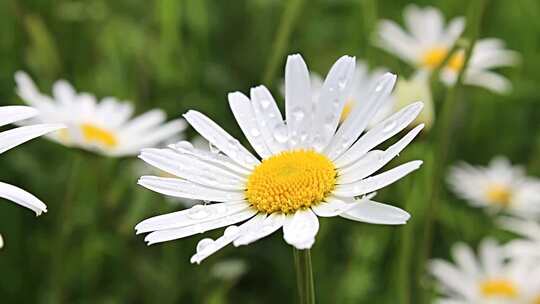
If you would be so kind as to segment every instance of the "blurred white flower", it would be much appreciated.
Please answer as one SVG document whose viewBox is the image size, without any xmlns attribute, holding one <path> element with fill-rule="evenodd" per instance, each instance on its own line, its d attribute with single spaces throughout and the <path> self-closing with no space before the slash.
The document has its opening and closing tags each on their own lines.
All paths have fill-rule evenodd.
<svg viewBox="0 0 540 304">
<path fill-rule="evenodd" d="M 236 280 L 246 273 L 247 269 L 247 264 L 243 260 L 237 259 L 227 259 L 229 260 L 220 261 L 213 265 L 210 271 L 212 276 L 218 279 L 225 281 L 234 281 Z"/>
<path fill-rule="evenodd" d="M 464 244 L 455 245 L 452 252 L 455 264 L 439 259 L 432 260 L 429 265 L 429 269 L 440 285 L 440 290 L 444 297 L 440 299 L 435 303 L 474 304 L 537 304 L 540 299 L 540 268 L 538 264 L 534 265 L 517 259 L 507 260 L 504 249 L 492 239 L 486 239 L 480 244 L 478 257 L 477 258 L 471 248 Z"/>
<path fill-rule="evenodd" d="M 520 56 L 517 52 L 505 49 L 503 40 L 492 38 L 482 39 L 477 41 L 473 49 L 463 80 L 464 84 L 479 86 L 497 93 L 507 93 L 511 88 L 511 83 L 505 77 L 490 70 L 494 68 L 517 65 Z M 462 69 L 464 62 L 464 50 L 458 50 L 450 59 L 447 65 L 441 71 L 441 80 L 448 85 L 452 85 L 456 82 L 459 71 Z"/>
<path fill-rule="evenodd" d="M 222 237 L 215 240 L 207 238 L 200 241 L 191 262 L 198 263 L 232 242 L 235 246 L 246 245 L 265 237 L 283 228 L 285 242 L 299 249 L 309 249 L 314 243 L 319 227 L 318 217 L 340 216 L 352 220 L 378 224 L 405 224 L 410 217 L 408 213 L 396 207 L 371 201 L 374 192 L 398 180 L 420 167 L 422 161 L 412 161 L 382 173 L 373 175 L 404 149 L 422 129 L 423 125 L 418 126 L 386 150 L 371 150 L 401 131 L 413 121 L 422 109 L 422 103 L 415 103 L 394 114 L 362 135 L 370 119 L 388 97 L 395 83 L 396 76 L 388 73 L 384 75 L 366 98 L 362 107 L 356 107 L 338 129 L 341 114 L 350 90 L 355 69 L 355 59 L 348 56 L 341 57 L 331 69 L 320 91 L 318 100 L 314 102 L 309 72 L 301 55 L 290 55 L 287 60 L 285 74 L 286 124 L 270 92 L 263 86 L 252 88 L 250 98 L 239 92 L 229 93 L 229 104 L 239 126 L 255 151 L 260 155 L 261 161 L 209 118 L 196 111 L 188 111 L 183 117 L 215 148 L 209 151 L 194 148 L 189 142 L 181 142 L 166 149 L 144 149 L 139 157 L 151 165 L 175 175 L 179 178 L 164 178 L 153 176 L 142 176 L 138 183 L 151 190 L 172 196 L 218 202 L 214 204 L 194 206 L 190 209 L 147 219 L 136 226 L 137 233 L 149 233 L 144 240 L 151 244 L 173 240 L 227 226 Z"/>
<path fill-rule="evenodd" d="M 134 108 L 129 102 L 120 102 L 116 99 L 111 97 L 104 98 L 98 103 L 95 96 L 87 93 L 77 93 L 71 85 L 65 80 L 59 80 L 52 87 L 53 96 L 51 97 L 41 94 L 29 76 L 23 72 L 16 72 L 15 77 L 18 95 L 27 103 L 40 111 L 40 115 L 33 118 L 30 122 L 62 123 L 66 125 L 67 129 L 52 134 L 48 137 L 66 146 L 85 149 L 109 156 L 124 156 L 137 154 L 142 148 L 154 146 L 163 141 L 173 137 L 185 129 L 186 125 L 182 118 L 165 123 L 166 115 L 162 110 L 152 110 L 132 119 Z"/>
<path fill-rule="evenodd" d="M 468 201 L 470 205 L 477 207 L 482 207 L 494 213 L 501 211 L 514 215 L 526 218 L 540 216 L 540 180 L 536 178 L 525 176 L 524 169 L 520 166 L 514 166 L 505 158 L 500 156 L 493 159 L 487 167 L 476 166 L 472 166 L 466 163 L 462 163 L 452 168 L 448 177 L 448 181 L 455 193 Z"/>
<path fill-rule="evenodd" d="M 397 56 L 417 69 L 431 71 L 441 64 L 446 57 L 450 49 L 461 34 L 465 25 L 465 19 L 462 17 L 453 18 L 446 27 L 441 11 L 433 7 L 420 8 L 415 5 L 408 5 L 404 10 L 404 18 L 406 27 L 409 32 L 404 31 L 400 26 L 393 21 L 385 20 L 380 21 L 378 27 L 376 44 L 385 50 Z"/>
<path fill-rule="evenodd" d="M 65 126 L 60 124 L 35 124 L 16 128 L 0 132 L 0 154 L 25 142 L 50 132 L 65 128 Z M 34 211 L 38 216 L 47 211 L 47 206 L 41 201 L 33 195 L 15 186 L 0 182 L 0 198 L 6 199 Z M 0 127 L 36 116 L 39 113 L 35 109 L 24 106 L 5 106 L 0 108 Z M 4 244 L 3 239 L 0 234 L 0 249 Z"/>
<path fill-rule="evenodd" d="M 505 247 L 509 256 L 512 257 L 530 260 L 534 263 L 540 264 L 540 224 L 536 221 L 510 217 L 502 217 L 499 221 L 502 227 L 521 236 L 523 238 L 513 240 L 507 243 Z"/>
</svg>

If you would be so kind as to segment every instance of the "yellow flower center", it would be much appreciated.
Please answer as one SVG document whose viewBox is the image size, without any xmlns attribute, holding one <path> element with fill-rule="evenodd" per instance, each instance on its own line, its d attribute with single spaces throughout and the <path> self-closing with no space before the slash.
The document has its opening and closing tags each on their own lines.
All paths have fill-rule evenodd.
<svg viewBox="0 0 540 304">
<path fill-rule="evenodd" d="M 464 53 L 461 51 L 454 53 L 448 62 L 448 63 L 447 67 L 455 72 L 459 72 L 463 67 L 464 63 Z"/>
<path fill-rule="evenodd" d="M 488 297 L 497 297 L 512 298 L 516 298 L 518 294 L 518 291 L 515 285 L 511 281 L 503 279 L 493 279 L 482 282 L 480 288 L 483 296 Z"/>
<path fill-rule="evenodd" d="M 538 296 L 533 302 L 533 304 L 540 304 L 540 296 Z"/>
<path fill-rule="evenodd" d="M 487 198 L 491 203 L 498 204 L 504 207 L 510 204 L 511 196 L 511 192 L 509 188 L 507 186 L 498 184 L 493 184 L 488 187 L 486 194 Z"/>
<path fill-rule="evenodd" d="M 312 150 L 298 150 L 283 152 L 265 159 L 261 164 L 256 167 L 248 178 L 246 195 L 248 200 L 256 210 L 269 214 L 275 212 L 292 213 L 300 209 L 309 207 L 320 203 L 333 189 L 335 185 L 336 175 L 335 165 L 325 156 Z"/>
<path fill-rule="evenodd" d="M 448 48 L 440 47 L 435 47 L 428 50 L 423 54 L 422 59 L 422 65 L 430 69 L 434 69 L 438 66 L 440 65 L 447 55 L 448 50 L 446 49 Z"/>
<path fill-rule="evenodd" d="M 340 121 L 341 122 L 345 121 L 345 120 L 349 115 L 353 108 L 355 104 L 355 101 L 352 99 L 348 99 L 350 100 L 347 100 L 341 114 Z"/>
<path fill-rule="evenodd" d="M 118 145 L 118 141 L 116 136 L 112 132 L 89 123 L 85 123 L 81 125 L 82 134 L 85 140 L 86 141 L 92 143 L 97 143 L 109 148 L 113 148 Z"/>
</svg>

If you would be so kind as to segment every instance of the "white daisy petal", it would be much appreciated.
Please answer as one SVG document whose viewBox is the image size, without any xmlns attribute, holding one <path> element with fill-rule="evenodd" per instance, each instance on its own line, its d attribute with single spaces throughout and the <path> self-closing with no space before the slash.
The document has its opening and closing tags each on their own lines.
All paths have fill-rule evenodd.
<svg viewBox="0 0 540 304">
<path fill-rule="evenodd" d="M 190 199 L 222 202 L 238 200 L 244 200 L 244 195 L 243 191 L 230 191 L 220 190 L 197 184 L 184 180 L 176 178 L 167 178 L 152 176 L 144 176 L 139 179 L 138 184 L 146 188 L 159 193 L 171 196 Z"/>
<path fill-rule="evenodd" d="M 411 64 L 417 64 L 418 60 L 418 52 L 419 54 L 418 42 L 412 37 L 401 29 L 395 22 L 387 20 L 383 20 L 379 22 L 378 29 L 378 39 L 376 44 L 383 49 L 391 53 L 394 53 L 403 60 Z"/>
<path fill-rule="evenodd" d="M 332 138 L 337 128 L 344 105 L 354 76 L 355 68 L 355 57 L 343 56 L 334 64 L 330 70 L 320 91 L 320 95 L 315 104 L 315 108 L 313 130 L 313 142 L 315 150 L 320 151 L 325 148 Z"/>
<path fill-rule="evenodd" d="M 0 109 L 0 127 L 9 124 L 22 120 L 30 118 L 37 115 L 38 111 L 33 108 L 25 106 L 2 106 Z"/>
<path fill-rule="evenodd" d="M 337 185 L 333 193 L 338 196 L 351 197 L 357 196 L 372 192 L 387 186 L 407 175 L 421 166 L 422 162 L 417 160 L 409 162 L 374 176 L 362 180 L 357 182 L 341 185 Z"/>
<path fill-rule="evenodd" d="M 492 239 L 488 238 L 489 239 L 484 239 L 480 245 L 479 250 L 479 254 L 481 262 L 482 260 L 482 265 L 485 272 L 489 275 L 494 275 L 500 272 L 501 266 L 501 262 L 503 258 L 502 252 L 499 248 L 496 241 Z"/>
<path fill-rule="evenodd" d="M 269 215 L 258 225 L 251 227 L 251 229 L 247 230 L 236 239 L 235 239 L 233 244 L 237 247 L 243 245 L 247 245 L 265 237 L 273 233 L 279 229 L 284 226 L 286 216 L 282 213 L 273 213 Z"/>
<path fill-rule="evenodd" d="M 347 166 L 357 160 L 370 150 L 398 133 L 411 123 L 418 115 L 422 111 L 423 103 L 417 102 L 406 107 L 379 123 L 371 129 L 364 135 L 346 152 L 335 160 L 336 165 L 340 168 Z"/>
<path fill-rule="evenodd" d="M 452 251 L 454 259 L 461 269 L 465 272 L 470 276 L 475 277 L 480 273 L 479 267 L 473 251 L 467 245 L 460 243 L 454 246 Z"/>
<path fill-rule="evenodd" d="M 258 124 L 250 99 L 240 92 L 235 92 L 228 95 L 229 103 L 230 107 L 237 122 L 241 129 L 253 148 L 259 155 L 261 158 L 265 158 L 273 154 L 268 148 L 261 133 L 262 133 L 261 129 Z"/>
<path fill-rule="evenodd" d="M 285 71 L 285 88 L 286 116 L 288 131 L 288 141 L 290 149 L 303 148 L 310 148 L 311 144 L 312 136 L 311 130 L 312 126 L 313 105 L 311 91 L 311 83 L 308 69 L 301 55 L 297 54 L 288 56 Z"/>
<path fill-rule="evenodd" d="M 311 207 L 311 208 L 316 215 L 320 217 L 332 217 L 337 216 L 341 214 L 354 207 L 358 201 L 354 201 L 354 199 L 350 199 L 348 200 L 331 196 L 330 196 L 325 199 L 325 201 Z"/>
<path fill-rule="evenodd" d="M 468 71 L 465 75 L 464 82 L 465 84 L 479 86 L 497 93 L 501 94 L 505 94 L 511 91 L 512 85 L 510 81 L 505 77 L 496 73 L 488 71 Z"/>
<path fill-rule="evenodd" d="M 76 92 L 72 86 L 67 81 L 63 80 L 58 80 L 53 84 L 52 91 L 54 98 L 65 105 L 71 105 L 74 100 L 76 96 Z"/>
<path fill-rule="evenodd" d="M 257 211 L 247 206 L 242 210 L 223 218 L 219 218 L 213 221 L 209 221 L 179 228 L 155 231 L 147 235 L 145 239 L 148 245 L 164 242 L 186 237 L 227 226 L 235 224 L 246 220 L 254 216 L 257 212 Z"/>
<path fill-rule="evenodd" d="M 245 210 L 249 207 L 249 203 L 243 202 L 234 202 L 218 203 L 207 205 L 197 205 L 185 210 L 157 216 L 144 220 L 135 226 L 136 233 L 139 234 L 154 231 L 178 228 L 195 225 L 206 222 L 218 220 Z"/>
<path fill-rule="evenodd" d="M 452 45 L 461 35 L 462 34 L 465 27 L 465 18 L 463 17 L 458 17 L 451 20 L 448 25 L 446 31 L 442 36 L 442 40 L 445 45 Z"/>
<path fill-rule="evenodd" d="M 248 221 L 238 227 L 236 226 L 230 226 L 225 229 L 223 236 L 215 240 L 208 239 L 204 239 L 199 242 L 197 246 L 197 250 L 196 254 L 191 257 L 191 263 L 195 263 L 199 264 L 205 259 L 209 256 L 226 246 L 241 236 L 244 232 L 252 229 L 258 225 L 264 219 L 265 215 L 257 215 L 252 218 Z"/>
<path fill-rule="evenodd" d="M 246 176 L 250 174 L 250 171 L 243 167 L 239 165 L 227 156 L 219 153 L 215 153 L 195 148 L 190 142 L 186 141 L 182 141 L 168 146 L 168 147 L 182 154 L 188 155 L 194 159 L 210 163 L 211 164 L 228 169 L 242 176 Z"/>
<path fill-rule="evenodd" d="M 460 272 L 454 266 L 447 262 L 442 260 L 435 260 L 430 263 L 429 267 L 431 272 L 437 279 L 445 284 L 453 293 L 462 294 L 466 296 L 471 299 L 475 298 L 474 292 L 475 284 Z"/>
<path fill-rule="evenodd" d="M 169 149 L 159 149 L 151 148 L 142 150 L 139 158 L 151 165 L 161 170 L 187 180 L 206 186 L 218 189 L 227 190 L 245 190 L 245 180 L 241 177 L 227 169 L 223 169 L 199 160 L 193 158 L 188 155 L 181 154 Z"/>
<path fill-rule="evenodd" d="M 21 127 L 5 131 L 0 133 L 0 154 L 18 145 L 30 140 L 48 133 L 54 131 L 61 129 L 66 127 L 64 125 L 56 124 L 40 124 L 34 125 Z"/>
<path fill-rule="evenodd" d="M 253 168 L 256 164 L 260 163 L 258 159 L 253 156 L 246 148 L 241 145 L 239 141 L 234 138 L 210 119 L 201 113 L 196 111 L 190 110 L 184 116 L 194 129 L 221 151 L 227 155 L 233 160 L 239 164 L 247 168 Z"/>
<path fill-rule="evenodd" d="M 284 238 L 287 243 L 301 250 L 311 248 L 315 241 L 315 237 L 319 228 L 319 222 L 317 216 L 309 209 L 295 211 L 294 215 L 288 215 L 283 226 Z"/>
<path fill-rule="evenodd" d="M 339 216 L 352 220 L 374 224 L 397 225 L 405 224 L 410 217 L 410 214 L 403 210 L 397 207 L 368 200 L 362 200 L 357 203 L 355 203 L 353 207 L 340 214 Z"/>
<path fill-rule="evenodd" d="M 371 118 L 378 110 L 382 103 L 389 95 L 396 81 L 396 76 L 390 73 L 383 75 L 378 83 L 374 88 L 365 104 L 355 107 L 337 131 L 334 137 L 326 148 L 325 153 L 329 158 L 333 160 L 337 158 L 347 150 L 358 138 L 367 126 Z"/>
<path fill-rule="evenodd" d="M 251 89 L 250 95 L 253 105 L 253 109 L 263 137 L 269 150 L 274 154 L 276 154 L 286 149 L 287 149 L 288 131 L 286 126 L 283 121 L 282 115 L 272 95 L 265 86 L 258 86 Z"/>
<path fill-rule="evenodd" d="M 18 95 L 28 103 L 28 104 L 37 108 L 40 110 L 43 108 L 50 108 L 52 104 L 52 100 L 48 97 L 41 94 L 32 80 L 29 75 L 21 71 L 15 72 L 15 80 L 17 84 L 17 88 L 16 91 Z"/>
<path fill-rule="evenodd" d="M 15 186 L 0 182 L 0 197 L 11 201 L 22 206 L 32 210 L 39 216 L 42 212 L 47 212 L 47 206 L 37 198 L 33 195 Z"/>
<path fill-rule="evenodd" d="M 343 168 L 340 168 L 337 184 L 345 184 L 357 181 L 366 178 L 380 169 L 395 157 L 416 137 L 419 132 L 423 129 L 424 125 L 420 124 L 412 130 L 396 143 L 384 151 L 377 150 L 373 150 L 365 154 L 366 155 L 352 164 Z"/>
</svg>

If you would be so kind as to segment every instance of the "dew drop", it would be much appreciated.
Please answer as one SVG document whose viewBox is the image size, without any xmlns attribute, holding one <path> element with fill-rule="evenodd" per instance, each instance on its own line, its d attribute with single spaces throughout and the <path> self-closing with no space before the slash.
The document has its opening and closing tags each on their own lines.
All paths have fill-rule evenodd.
<svg viewBox="0 0 540 304">
<path fill-rule="evenodd" d="M 198 242 L 196 249 L 197 253 L 198 253 L 209 250 L 212 248 L 213 248 L 215 242 L 213 239 L 209 238 L 204 238 Z"/>
<path fill-rule="evenodd" d="M 252 128 L 250 132 L 253 137 L 258 137 L 260 135 L 260 131 L 256 128 Z"/>
<path fill-rule="evenodd" d="M 288 138 L 288 131 L 286 126 L 282 124 L 279 124 L 275 126 L 273 130 L 273 135 L 276 141 L 280 143 L 284 143 L 287 142 Z"/>
<path fill-rule="evenodd" d="M 293 116 L 296 121 L 302 121 L 304 119 L 305 115 L 304 111 L 301 109 L 297 109 L 292 112 L 292 114 Z"/>
<path fill-rule="evenodd" d="M 209 216 L 209 212 L 207 211 L 205 206 L 201 205 L 197 205 L 188 210 L 188 216 L 193 219 L 198 220 L 203 219 Z"/>
<path fill-rule="evenodd" d="M 235 225 L 231 225 L 226 228 L 224 232 L 224 236 L 234 236 L 238 234 L 240 230 L 240 228 L 239 227 Z"/>
<path fill-rule="evenodd" d="M 270 105 L 271 104 L 270 100 L 266 99 L 262 99 L 260 100 L 261 106 L 263 109 L 267 109 Z"/>
</svg>

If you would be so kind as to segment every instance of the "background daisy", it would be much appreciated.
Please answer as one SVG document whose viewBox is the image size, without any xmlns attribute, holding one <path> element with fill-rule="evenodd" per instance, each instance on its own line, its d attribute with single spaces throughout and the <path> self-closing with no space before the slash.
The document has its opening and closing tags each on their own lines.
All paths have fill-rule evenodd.
<svg viewBox="0 0 540 304">
<path fill-rule="evenodd" d="M 537 217 L 540 213 L 540 198 L 537 194 L 540 190 L 540 180 L 525 175 L 523 167 L 519 166 L 512 166 L 510 162 L 502 156 L 498 156 L 491 160 L 487 167 L 476 166 L 472 166 L 466 163 L 461 163 L 453 167 L 450 171 L 448 178 L 448 182 L 456 194 L 467 200 L 470 205 L 485 208 L 491 212 L 496 212 L 501 211 L 523 217 Z"/>
<path fill-rule="evenodd" d="M 67 129 L 51 134 L 50 138 L 64 145 L 81 148 L 110 156 L 123 156 L 137 154 L 141 148 L 154 146 L 161 142 L 177 135 L 186 128 L 185 121 L 178 119 L 165 123 L 166 115 L 162 110 L 154 109 L 132 119 L 134 109 L 130 102 L 120 102 L 112 97 L 105 97 L 98 103 L 95 96 L 87 93 L 77 93 L 71 85 L 65 80 L 60 80 L 54 83 L 52 90 L 53 97 L 41 94 L 31 79 L 25 72 L 17 72 L 15 78 L 17 85 L 17 93 L 26 103 L 40 110 L 40 114 L 28 122 L 64 123 Z"/>
</svg>

